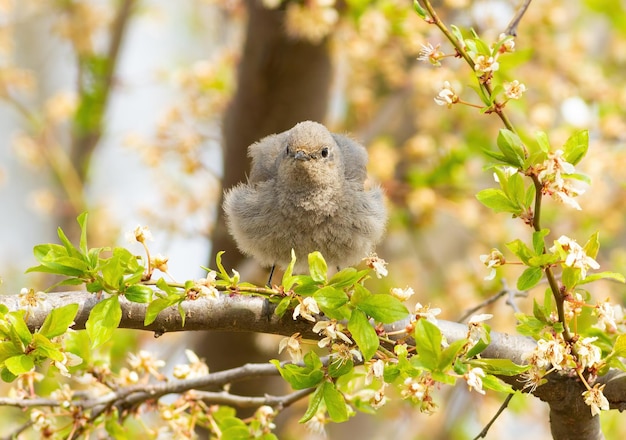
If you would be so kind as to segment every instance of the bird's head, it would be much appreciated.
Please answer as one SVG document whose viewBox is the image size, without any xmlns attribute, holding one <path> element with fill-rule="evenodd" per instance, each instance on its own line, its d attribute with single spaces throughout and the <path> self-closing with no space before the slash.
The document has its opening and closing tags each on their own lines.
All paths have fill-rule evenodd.
<svg viewBox="0 0 626 440">
<path fill-rule="evenodd" d="M 279 173 L 290 180 L 295 181 L 309 181 L 313 183 L 324 184 L 339 177 L 343 170 L 340 150 L 332 135 L 324 125 L 310 121 L 306 121 L 297 124 L 290 130 L 285 140 L 284 151 L 280 160 Z"/>
</svg>

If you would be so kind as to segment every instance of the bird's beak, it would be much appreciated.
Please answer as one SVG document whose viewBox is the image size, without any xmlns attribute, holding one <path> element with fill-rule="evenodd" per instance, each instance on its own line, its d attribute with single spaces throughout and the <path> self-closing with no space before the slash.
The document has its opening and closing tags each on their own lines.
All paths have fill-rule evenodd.
<svg viewBox="0 0 626 440">
<path fill-rule="evenodd" d="M 294 155 L 294 159 L 299 160 L 306 161 L 310 160 L 310 156 L 308 154 L 301 150 L 297 150 Z"/>
</svg>

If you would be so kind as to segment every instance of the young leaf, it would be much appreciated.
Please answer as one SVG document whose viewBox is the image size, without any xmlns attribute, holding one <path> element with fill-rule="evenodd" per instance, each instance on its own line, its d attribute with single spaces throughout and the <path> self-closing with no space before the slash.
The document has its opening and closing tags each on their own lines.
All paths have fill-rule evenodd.
<svg viewBox="0 0 626 440">
<path fill-rule="evenodd" d="M 324 397 L 323 392 L 324 387 L 324 383 L 321 383 L 312 395 L 309 401 L 309 404 L 305 413 L 298 423 L 305 423 L 314 417 L 318 411 L 318 409 Z"/>
<path fill-rule="evenodd" d="M 543 254 L 545 247 L 545 237 L 549 234 L 550 230 L 545 228 L 538 231 L 534 231 L 532 235 L 533 248 L 536 254 Z"/>
<path fill-rule="evenodd" d="M 347 303 L 349 299 L 347 295 L 344 291 L 331 286 L 326 286 L 316 291 L 313 296 L 322 311 L 327 314 L 332 312 Z"/>
<path fill-rule="evenodd" d="M 473 366 L 482 368 L 485 373 L 495 375 L 513 376 L 518 375 L 526 371 L 530 368 L 530 365 L 518 365 L 509 359 L 484 359 L 474 359 L 469 362 Z"/>
<path fill-rule="evenodd" d="M 165 309 L 176 304 L 181 302 L 183 299 L 181 296 L 175 294 L 162 298 L 162 297 L 154 299 L 147 307 L 146 312 L 144 319 L 144 325 L 147 326 L 153 323 L 156 319 L 159 313 Z"/>
<path fill-rule="evenodd" d="M 508 163 L 518 168 L 523 168 L 526 154 L 525 148 L 523 143 L 519 136 L 513 132 L 507 129 L 501 129 L 497 139 L 497 145 L 507 159 L 507 163 Z"/>
<path fill-rule="evenodd" d="M 595 232 L 589 239 L 583 248 L 586 255 L 590 257 L 595 259 L 598 253 L 600 245 L 599 242 L 599 232 Z"/>
<path fill-rule="evenodd" d="M 122 314 L 118 296 L 114 295 L 99 302 L 92 310 L 86 324 L 86 329 L 91 341 L 91 347 L 95 348 L 108 341 L 112 337 L 114 330 L 118 327 L 121 320 Z"/>
<path fill-rule="evenodd" d="M 416 12 L 420 17 L 420 18 L 425 19 L 427 15 L 427 14 L 426 10 L 422 7 L 418 0 L 413 0 L 413 5 L 414 9 Z"/>
<path fill-rule="evenodd" d="M 285 270 L 282 280 L 282 285 L 286 291 L 291 290 L 296 282 L 296 277 L 293 276 L 293 269 L 296 262 L 296 258 L 295 251 L 291 248 L 291 259 L 289 264 Z"/>
<path fill-rule="evenodd" d="M 339 289 L 350 286 L 354 284 L 364 277 L 368 272 L 368 270 L 358 271 L 354 268 L 348 267 L 333 275 L 328 282 L 328 284 Z"/>
<path fill-rule="evenodd" d="M 16 356 L 11 357 L 5 360 L 4 364 L 6 367 L 12 374 L 17 376 L 24 373 L 31 371 L 34 367 L 34 363 L 33 359 L 29 355 L 21 354 Z"/>
<path fill-rule="evenodd" d="M 511 394 L 515 392 L 512 387 L 512 386 L 504 382 L 495 376 L 491 375 L 486 375 L 482 380 L 484 388 L 492 390 L 499 392 L 503 392 Z"/>
<path fill-rule="evenodd" d="M 338 423 L 345 422 L 348 418 L 348 413 L 344 397 L 336 388 L 335 384 L 330 382 L 324 382 L 322 386 L 322 392 L 326 408 L 330 417 L 333 422 Z"/>
<path fill-rule="evenodd" d="M 220 278 L 224 280 L 230 282 L 228 283 L 232 282 L 231 278 L 228 274 L 223 266 L 221 261 L 221 257 L 225 252 L 226 251 L 221 251 L 217 253 L 216 258 L 216 265 L 218 269 L 218 274 Z"/>
<path fill-rule="evenodd" d="M 291 301 L 291 297 L 285 297 L 280 300 L 280 301 L 274 312 L 278 317 L 282 317 L 286 312 L 289 308 Z"/>
<path fill-rule="evenodd" d="M 537 285 L 542 278 L 543 274 L 541 267 L 529 267 L 525 269 L 525 270 L 517 281 L 517 289 L 521 291 L 528 290 Z"/>
<path fill-rule="evenodd" d="M 374 294 L 367 297 L 357 304 L 357 307 L 363 311 L 377 322 L 388 324 L 406 318 L 409 314 L 408 309 L 396 298 L 388 294 Z"/>
<path fill-rule="evenodd" d="M 376 352 L 379 346 L 379 340 L 375 330 L 374 329 L 367 318 L 364 312 L 356 308 L 352 313 L 348 325 L 348 329 L 351 333 L 360 350 L 363 355 L 365 361 L 369 360 Z"/>
<path fill-rule="evenodd" d="M 84 212 L 77 217 L 77 221 L 81 232 L 80 238 L 79 245 L 81 251 L 85 257 L 88 253 L 87 238 L 87 223 L 88 213 Z"/>
<path fill-rule="evenodd" d="M 7 313 L 6 318 L 10 325 L 9 332 L 11 342 L 23 349 L 32 341 L 32 335 L 24 319 L 24 311 L 21 310 Z"/>
<path fill-rule="evenodd" d="M 511 242 L 506 243 L 507 248 L 513 252 L 524 264 L 529 265 L 529 261 L 534 255 L 530 248 L 524 243 L 519 239 L 517 239 Z"/>
<path fill-rule="evenodd" d="M 440 365 L 442 334 L 438 327 L 434 324 L 425 319 L 421 319 L 416 322 L 414 335 L 419 361 L 419 365 L 431 371 L 437 371 L 438 366 Z"/>
<path fill-rule="evenodd" d="M 124 295 L 126 299 L 132 302 L 139 303 L 147 303 L 151 302 L 154 292 L 150 287 L 145 285 L 139 284 L 133 284 L 124 291 Z"/>
<path fill-rule="evenodd" d="M 68 327 L 72 324 L 78 310 L 78 304 L 67 304 L 67 305 L 51 311 L 45 319 L 38 333 L 50 339 L 63 334 L 67 331 Z"/>
<path fill-rule="evenodd" d="M 308 254 L 308 259 L 310 274 L 313 280 L 319 283 L 325 283 L 327 279 L 327 270 L 328 272 L 327 264 L 320 252 L 316 251 Z"/>
<path fill-rule="evenodd" d="M 309 388 L 317 385 L 323 380 L 324 374 L 320 368 L 313 368 L 309 366 L 304 366 L 304 367 L 293 364 L 285 364 L 282 368 L 277 360 L 271 362 L 276 366 L 284 380 L 285 380 L 290 384 L 293 389 L 298 390 Z"/>
<path fill-rule="evenodd" d="M 492 188 L 488 188 L 478 192 L 476 196 L 477 200 L 487 207 L 491 209 L 495 212 L 509 212 L 515 214 L 519 213 L 520 211 L 519 207 L 509 199 L 507 195 L 500 189 Z"/>
<path fill-rule="evenodd" d="M 605 272 L 594 273 L 592 274 L 588 274 L 584 280 L 582 280 L 578 283 L 579 285 L 589 283 L 601 279 L 611 279 L 622 283 L 626 282 L 624 275 L 620 273 L 612 272 L 605 271 Z"/>
<path fill-rule="evenodd" d="M 563 158 L 568 162 L 574 165 L 578 164 L 587 153 L 589 141 L 589 135 L 588 130 L 581 130 L 571 135 L 566 142 L 563 149 L 564 151 Z"/>
<path fill-rule="evenodd" d="M 328 365 L 328 375 L 333 378 L 337 378 L 349 373 L 354 367 L 354 363 L 352 359 L 345 359 L 339 356 L 332 356 L 330 361 Z"/>
</svg>

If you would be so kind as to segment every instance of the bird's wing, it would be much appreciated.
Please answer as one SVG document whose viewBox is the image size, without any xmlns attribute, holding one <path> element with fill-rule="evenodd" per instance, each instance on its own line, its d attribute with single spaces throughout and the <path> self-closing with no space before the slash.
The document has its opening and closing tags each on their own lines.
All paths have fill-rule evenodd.
<svg viewBox="0 0 626 440">
<path fill-rule="evenodd" d="M 366 149 L 362 145 L 350 138 L 343 135 L 333 133 L 332 135 L 340 148 L 343 159 L 346 179 L 362 183 L 364 182 L 367 176 L 366 165 L 367 165 L 368 157 Z"/>
<path fill-rule="evenodd" d="M 253 144 L 248 149 L 248 155 L 252 160 L 252 164 L 249 179 L 250 184 L 269 180 L 275 177 L 277 173 L 277 158 L 279 154 L 283 152 L 285 139 L 287 135 L 287 131 L 282 133 L 276 134 L 268 136 Z"/>
</svg>

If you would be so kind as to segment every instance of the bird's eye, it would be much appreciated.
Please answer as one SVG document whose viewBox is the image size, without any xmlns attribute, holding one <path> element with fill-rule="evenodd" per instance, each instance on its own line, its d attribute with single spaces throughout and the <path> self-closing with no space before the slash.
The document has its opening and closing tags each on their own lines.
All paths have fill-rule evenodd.
<svg viewBox="0 0 626 440">
<path fill-rule="evenodd" d="M 321 150 L 321 156 L 324 158 L 328 157 L 329 153 L 329 149 L 326 147 Z"/>
</svg>

